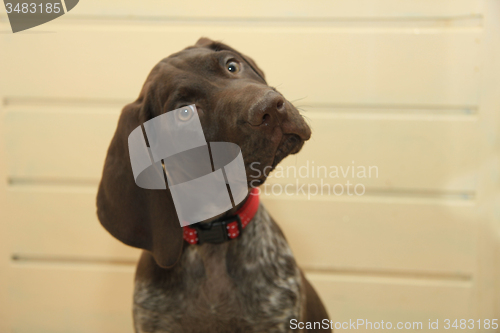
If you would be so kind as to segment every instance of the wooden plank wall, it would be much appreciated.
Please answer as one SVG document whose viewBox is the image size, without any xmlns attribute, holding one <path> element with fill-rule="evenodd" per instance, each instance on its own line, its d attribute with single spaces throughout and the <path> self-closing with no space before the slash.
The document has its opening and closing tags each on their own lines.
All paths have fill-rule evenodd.
<svg viewBox="0 0 500 333">
<path fill-rule="evenodd" d="M 492 272 L 482 269 L 493 262 L 484 255 L 496 249 L 497 238 L 491 236 L 486 246 L 477 237 L 492 232 L 480 221 L 483 193 L 496 193 L 482 175 L 482 162 L 497 154 L 484 131 L 483 125 L 498 122 L 492 115 L 498 103 L 479 98 L 486 82 L 498 86 L 498 78 L 481 76 L 492 60 L 484 55 L 485 5 L 495 8 L 491 1 L 472 0 L 406 1 L 389 0 L 323 1 L 280 0 L 243 2 L 217 1 L 111 1 L 84 0 L 65 16 L 29 31 L 11 35 L 5 13 L 0 15 L 0 94 L 2 118 L 0 122 L 0 201 L 2 233 L 0 237 L 0 332 L 132 332 L 131 301 L 134 266 L 140 251 L 122 245 L 103 230 L 95 217 L 95 196 L 105 154 L 122 106 L 135 99 L 150 69 L 162 58 L 196 42 L 200 35 L 223 41 L 254 58 L 267 75 L 268 81 L 303 110 L 315 133 L 299 155 L 285 159 L 283 167 L 320 166 L 377 166 L 378 176 L 361 179 L 352 176 L 322 179 L 328 186 L 348 181 L 365 185 L 364 196 L 295 194 L 263 195 L 265 203 L 284 230 L 298 260 L 321 295 L 334 321 L 364 320 L 397 322 L 471 318 L 494 314 L 495 297 L 484 299 L 483 290 L 491 294 Z M 296 184 L 296 177 L 272 177 L 268 184 Z M 300 184 L 321 185 L 321 177 L 299 178 Z M 500 18 L 499 13 L 488 17 L 493 27 Z M 489 47 L 489 55 L 499 48 Z"/>
</svg>

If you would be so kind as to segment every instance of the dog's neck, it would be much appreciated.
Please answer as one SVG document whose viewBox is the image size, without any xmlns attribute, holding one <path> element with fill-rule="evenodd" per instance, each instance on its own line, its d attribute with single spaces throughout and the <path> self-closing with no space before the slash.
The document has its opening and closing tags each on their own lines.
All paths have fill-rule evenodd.
<svg viewBox="0 0 500 333">
<path fill-rule="evenodd" d="M 233 214 L 227 213 L 228 217 L 224 217 L 220 219 L 213 220 L 210 222 L 198 223 L 188 226 L 183 226 L 183 237 L 186 242 L 190 244 L 215 243 L 221 243 L 233 239 L 238 238 L 246 227 L 254 217 L 259 207 L 259 190 L 254 187 L 246 198 Z"/>
<path fill-rule="evenodd" d="M 248 194 L 244 200 L 243 200 L 238 204 L 234 206 L 234 207 L 223 213 L 215 216 L 209 219 L 205 220 L 199 223 L 209 223 L 220 220 L 226 219 L 232 216 L 235 216 L 239 210 L 243 209 L 242 208 L 247 202 L 250 198 L 256 195 L 257 195 L 258 198 L 259 189 L 255 188 L 249 188 L 249 190 Z"/>
</svg>

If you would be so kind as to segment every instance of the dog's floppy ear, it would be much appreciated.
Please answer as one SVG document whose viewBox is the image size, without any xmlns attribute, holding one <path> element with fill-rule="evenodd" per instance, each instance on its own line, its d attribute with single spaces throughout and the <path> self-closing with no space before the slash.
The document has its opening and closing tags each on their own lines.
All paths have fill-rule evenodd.
<svg viewBox="0 0 500 333">
<path fill-rule="evenodd" d="M 194 46 L 199 47 L 203 47 L 211 49 L 215 51 L 228 50 L 234 52 L 242 57 L 259 76 L 265 81 L 265 75 L 263 71 L 259 68 L 253 59 L 247 56 L 242 54 L 231 47 L 218 41 L 214 41 L 206 37 L 201 37 Z"/>
<path fill-rule="evenodd" d="M 128 245 L 151 251 L 158 265 L 164 268 L 170 268 L 177 262 L 181 255 L 183 244 L 182 231 L 169 190 L 151 190 L 141 188 L 135 184 L 129 153 L 128 142 L 129 134 L 144 122 L 151 118 L 153 106 L 160 104 L 155 99 L 154 93 L 148 90 L 149 85 L 147 81 L 138 100 L 126 106 L 122 111 L 117 128 L 108 150 L 103 172 L 97 195 L 97 214 L 100 221 L 106 230 L 119 240 Z"/>
</svg>

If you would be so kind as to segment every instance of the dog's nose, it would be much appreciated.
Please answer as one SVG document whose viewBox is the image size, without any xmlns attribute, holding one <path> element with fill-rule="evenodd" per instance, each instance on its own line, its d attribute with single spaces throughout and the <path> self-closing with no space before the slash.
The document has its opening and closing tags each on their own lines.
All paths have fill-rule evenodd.
<svg viewBox="0 0 500 333">
<path fill-rule="evenodd" d="M 264 97 L 256 104 L 252 107 L 249 113 L 249 123 L 261 130 L 271 130 L 278 126 L 280 127 L 284 134 L 295 134 L 303 140 L 308 140 L 311 135 L 311 131 L 309 127 L 305 122 L 303 118 L 295 107 L 284 99 L 284 96 L 273 90 L 267 92 Z"/>
<path fill-rule="evenodd" d="M 274 126 L 282 123 L 286 118 L 286 114 L 285 99 L 279 94 L 273 91 L 268 93 L 260 102 L 251 113 L 250 118 L 250 123 L 255 126 L 269 126 L 274 127 Z"/>
</svg>

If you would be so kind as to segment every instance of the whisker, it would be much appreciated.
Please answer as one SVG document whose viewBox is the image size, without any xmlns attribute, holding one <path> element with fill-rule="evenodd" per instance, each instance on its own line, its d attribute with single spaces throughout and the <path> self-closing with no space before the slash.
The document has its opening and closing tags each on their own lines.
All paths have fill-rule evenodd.
<svg viewBox="0 0 500 333">
<path fill-rule="evenodd" d="M 310 118 L 306 116 L 301 114 L 302 118 L 304 118 L 306 120 L 311 121 L 311 119 Z"/>
<path fill-rule="evenodd" d="M 291 103 L 293 104 L 294 102 L 302 100 L 308 97 L 306 95 L 305 97 L 299 98 L 290 102 Z"/>
<path fill-rule="evenodd" d="M 312 122 L 310 118 L 304 115 L 300 114 L 305 121 L 307 123 L 311 130 L 313 130 Z"/>
</svg>

